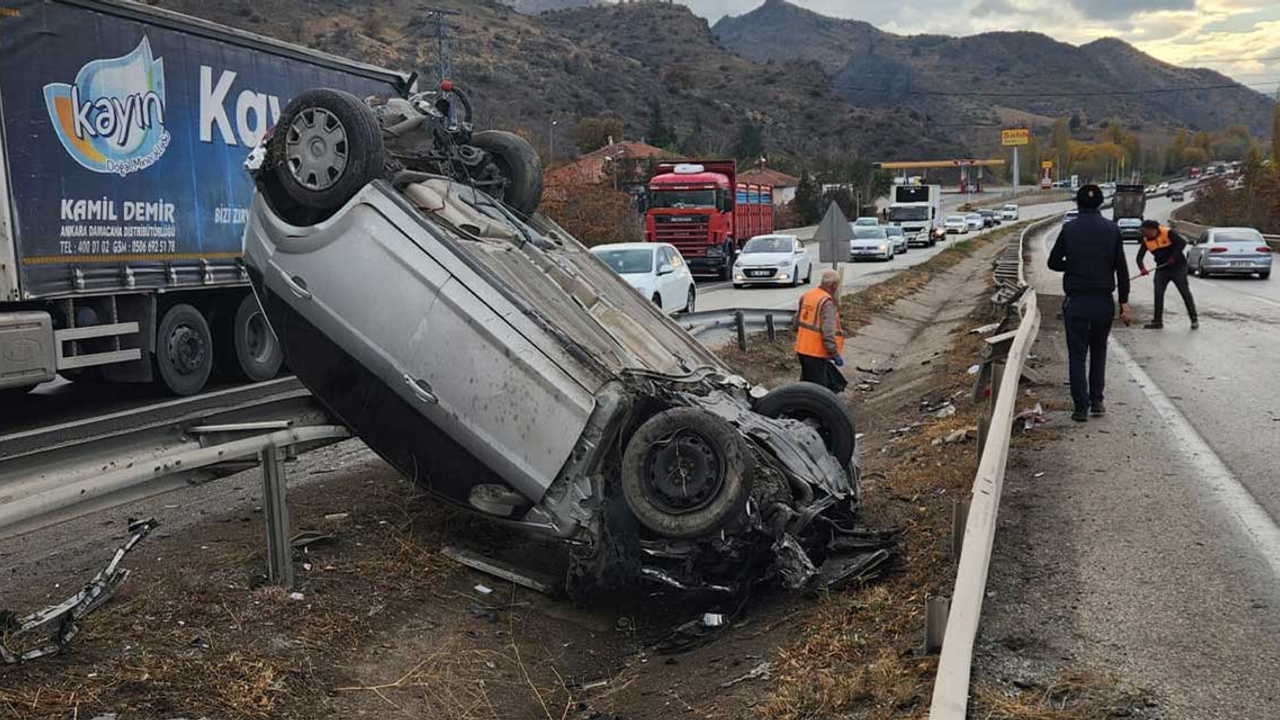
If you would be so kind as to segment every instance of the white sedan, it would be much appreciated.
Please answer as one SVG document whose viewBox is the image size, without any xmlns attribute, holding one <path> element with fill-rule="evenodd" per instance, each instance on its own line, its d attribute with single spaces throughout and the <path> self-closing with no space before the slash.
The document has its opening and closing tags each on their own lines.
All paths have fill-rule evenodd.
<svg viewBox="0 0 1280 720">
<path fill-rule="evenodd" d="M 944 221 L 944 229 L 947 234 L 966 234 L 969 229 L 969 224 L 965 215 L 953 214 L 946 217 Z"/>
<path fill-rule="evenodd" d="M 743 246 L 733 268 L 733 284 L 736 289 L 751 284 L 786 284 L 795 286 L 801 283 L 808 284 L 812 277 L 812 258 L 795 235 L 772 234 L 753 237 Z"/>
<path fill-rule="evenodd" d="M 614 270 L 631 286 L 667 313 L 694 312 L 696 303 L 696 285 L 687 264 L 676 248 L 666 243 L 650 243 L 638 242 L 601 245 L 591 248 L 591 252 Z"/>
</svg>

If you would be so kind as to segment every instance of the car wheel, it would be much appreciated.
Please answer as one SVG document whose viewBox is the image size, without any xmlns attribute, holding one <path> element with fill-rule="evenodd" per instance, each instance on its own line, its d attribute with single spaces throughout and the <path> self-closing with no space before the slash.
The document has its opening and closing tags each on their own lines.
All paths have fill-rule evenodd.
<svg viewBox="0 0 1280 720">
<path fill-rule="evenodd" d="M 800 283 L 798 272 L 798 264 L 792 267 L 790 286 L 793 287 L 797 287 Z"/>
<path fill-rule="evenodd" d="M 652 296 L 651 300 L 655 306 L 657 306 L 661 310 L 663 307 L 662 299 L 660 294 L 656 293 Z"/>
<path fill-rule="evenodd" d="M 639 522 L 655 534 L 671 538 L 695 538 L 708 535 L 743 514 L 750 491 L 750 454 L 739 431 L 722 418 L 698 408 L 676 408 L 659 413 L 642 424 L 632 436 L 624 452 L 621 467 L 621 482 L 624 499 Z"/>
<path fill-rule="evenodd" d="M 856 446 L 856 436 L 854 418 L 843 401 L 834 392 L 823 386 L 806 382 L 798 382 L 779 387 L 770 392 L 755 403 L 754 411 L 767 417 L 793 419 L 812 426 L 822 438 L 829 452 L 846 468 L 850 466 Z"/>
<path fill-rule="evenodd" d="M 325 211 L 337 210 L 369 182 L 383 174 L 385 167 L 385 150 L 377 121 L 372 110 L 361 100 L 347 92 L 329 89 L 318 89 L 302 93 L 288 104 L 277 123 L 277 130 L 269 142 L 268 155 L 271 159 L 280 185 L 288 196 L 303 207 Z"/>
<path fill-rule="evenodd" d="M 812 264 L 810 264 L 807 271 L 804 282 L 805 285 L 811 284 L 812 280 Z"/>
<path fill-rule="evenodd" d="M 695 287 L 691 284 L 688 290 L 686 304 L 684 310 L 687 313 L 692 313 L 696 311 L 696 292 Z"/>
<path fill-rule="evenodd" d="M 1197 267 L 1197 274 L 1201 279 L 1205 279 L 1209 278 L 1209 274 L 1204 267 L 1203 263 L 1203 259 L 1201 259 Z"/>
<path fill-rule="evenodd" d="M 734 283 L 733 286 L 734 289 L 744 289 L 746 285 L 742 284 Z"/>
<path fill-rule="evenodd" d="M 213 364 L 213 347 L 212 336 L 207 322 L 199 310 L 188 304 L 177 304 L 170 308 L 161 319 L 156 337 L 154 360 L 160 381 L 165 388 L 174 394 L 182 396 L 192 395 L 203 389 L 209 377 Z"/>
<path fill-rule="evenodd" d="M 533 213 L 539 204 L 543 193 L 543 171 L 539 156 L 530 143 L 518 135 L 507 131 L 487 130 L 475 133 L 472 137 L 470 144 L 488 152 L 499 174 L 508 181 L 500 199 L 522 214 L 528 215 Z"/>
<path fill-rule="evenodd" d="M 1262 280 L 1268 280 L 1270 276 L 1270 271 L 1265 272 L 1259 273 L 1259 279 Z"/>
<path fill-rule="evenodd" d="M 256 298 L 252 293 L 247 293 L 240 301 L 228 327 L 218 334 L 218 342 L 221 350 L 218 355 L 220 371 L 224 374 L 254 382 L 260 382 L 273 378 L 279 373 L 283 360 L 283 351 Z"/>
</svg>

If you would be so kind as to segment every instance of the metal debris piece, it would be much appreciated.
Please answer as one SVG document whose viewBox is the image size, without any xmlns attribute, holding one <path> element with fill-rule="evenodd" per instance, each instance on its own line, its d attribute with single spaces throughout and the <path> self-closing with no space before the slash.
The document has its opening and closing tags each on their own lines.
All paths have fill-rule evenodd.
<svg viewBox="0 0 1280 720">
<path fill-rule="evenodd" d="M 304 531 L 296 534 L 291 540 L 291 546 L 295 549 L 305 548 L 314 545 L 332 542 L 336 537 L 331 534 L 322 533 L 315 531 Z"/>
<path fill-rule="evenodd" d="M 0 659 L 6 664 L 15 664 L 57 654 L 79 633 L 78 621 L 95 610 L 111 598 L 131 573 L 120 565 L 123 558 L 159 524 L 153 519 L 130 522 L 128 530 L 131 534 L 128 540 L 116 550 L 107 566 L 77 593 L 61 603 L 47 608 L 20 619 L 10 612 L 0 612 Z M 47 643 L 25 652 L 14 652 L 2 641 L 10 641 L 26 633 L 36 632 L 42 629 L 51 630 Z"/>
<path fill-rule="evenodd" d="M 774 543 L 772 549 L 775 556 L 776 566 L 783 582 L 786 587 L 793 590 L 803 588 L 818 572 L 808 555 L 794 537 L 789 533 L 784 532 Z"/>
<path fill-rule="evenodd" d="M 935 418 L 944 419 L 953 416 L 956 412 L 956 408 L 954 404 L 948 403 L 935 412 Z"/>
<path fill-rule="evenodd" d="M 499 578 L 553 597 L 559 595 L 563 588 L 563 581 L 533 570 L 517 567 L 511 564 L 456 545 L 451 545 L 443 548 L 440 553 L 461 564 Z"/>
<path fill-rule="evenodd" d="M 824 562 L 819 572 L 818 583 L 821 588 L 834 589 L 852 583 L 872 580 L 879 576 L 879 570 L 890 560 L 891 554 L 886 549 L 879 549 L 872 552 L 849 556 L 840 556 L 831 558 Z"/>
<path fill-rule="evenodd" d="M 1024 430 L 1031 430 L 1037 425 L 1046 423 L 1050 420 L 1045 416 L 1041 403 L 1037 403 L 1033 409 L 1026 410 L 1016 416 L 1015 420 L 1021 424 Z"/>
<path fill-rule="evenodd" d="M 999 327 L 1000 323 L 997 322 L 984 325 L 974 328 L 969 331 L 970 334 L 980 334 L 985 335 L 995 331 Z"/>
<path fill-rule="evenodd" d="M 763 661 L 754 667 L 745 674 L 721 684 L 721 688 L 727 688 L 742 682 L 751 680 L 762 679 L 767 680 L 771 678 L 771 664 L 767 661 Z"/>
<path fill-rule="evenodd" d="M 707 612 L 702 615 L 701 622 L 704 627 L 719 627 L 728 623 L 728 616 L 722 613 L 717 613 Z"/>
</svg>

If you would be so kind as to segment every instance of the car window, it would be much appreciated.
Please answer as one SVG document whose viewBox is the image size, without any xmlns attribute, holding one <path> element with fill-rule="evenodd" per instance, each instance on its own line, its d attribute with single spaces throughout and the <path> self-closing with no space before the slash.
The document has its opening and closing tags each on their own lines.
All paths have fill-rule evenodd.
<svg viewBox="0 0 1280 720">
<path fill-rule="evenodd" d="M 1262 235 L 1255 230 L 1247 229 L 1238 229 L 1236 230 L 1215 231 L 1212 236 L 1214 242 L 1219 243 L 1251 243 L 1260 244 L 1264 242 Z"/>
<path fill-rule="evenodd" d="M 854 228 L 854 233 L 855 239 L 887 239 L 887 234 L 885 228 L 875 227 L 863 226 Z"/>
<path fill-rule="evenodd" d="M 630 249 L 608 249 L 595 251 L 596 255 L 616 272 L 620 274 L 642 274 L 652 272 L 655 253 L 651 249 L 641 248 L 632 248 Z"/>
<path fill-rule="evenodd" d="M 747 254 L 754 253 L 784 253 L 793 251 L 793 239 L 786 237 L 774 237 L 763 236 L 750 239 L 743 248 L 742 252 Z"/>
<path fill-rule="evenodd" d="M 946 222 L 961 223 L 965 222 L 965 217 L 958 215 L 951 215 L 946 217 Z"/>
<path fill-rule="evenodd" d="M 1116 222 L 1118 226 L 1124 228 L 1140 227 L 1142 220 L 1137 218 L 1122 218 Z"/>
<path fill-rule="evenodd" d="M 681 267 L 684 264 L 683 259 L 679 252 L 671 248 L 667 248 L 667 261 L 672 267 L 677 268 Z"/>
<path fill-rule="evenodd" d="M 888 235 L 893 236 L 900 236 L 904 234 L 902 228 L 895 226 L 888 226 L 885 230 Z"/>
</svg>

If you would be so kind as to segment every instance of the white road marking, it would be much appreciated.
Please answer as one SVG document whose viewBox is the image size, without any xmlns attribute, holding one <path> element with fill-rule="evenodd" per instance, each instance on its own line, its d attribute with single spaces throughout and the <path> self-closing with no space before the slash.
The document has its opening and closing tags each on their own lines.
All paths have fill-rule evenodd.
<svg viewBox="0 0 1280 720">
<path fill-rule="evenodd" d="M 1170 445 L 1176 446 L 1186 462 L 1199 477 L 1200 483 L 1209 490 L 1253 544 L 1255 550 L 1276 576 L 1280 578 L 1280 527 L 1270 515 L 1258 502 L 1152 379 L 1129 354 L 1122 344 L 1113 336 L 1109 342 L 1110 351 L 1137 381 L 1149 401 L 1165 423 L 1171 438 Z"/>
</svg>

